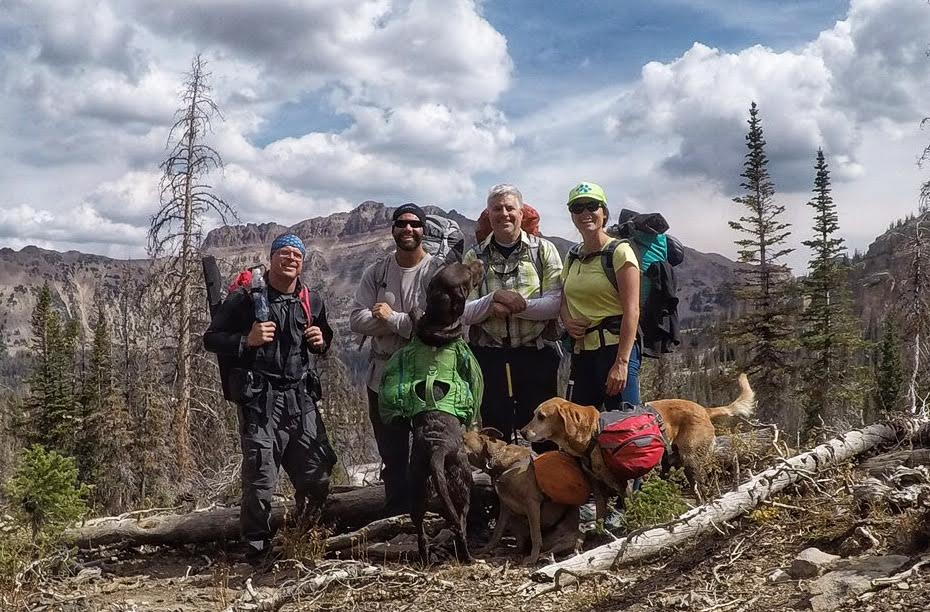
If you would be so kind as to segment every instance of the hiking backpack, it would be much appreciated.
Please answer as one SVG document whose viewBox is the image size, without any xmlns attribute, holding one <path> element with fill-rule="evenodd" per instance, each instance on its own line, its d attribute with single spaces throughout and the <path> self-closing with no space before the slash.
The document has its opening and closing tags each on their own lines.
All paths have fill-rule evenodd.
<svg viewBox="0 0 930 612">
<path fill-rule="evenodd" d="M 625 410 L 602 412 L 599 419 L 599 427 L 595 439 L 606 465 L 618 478 L 629 480 L 643 477 L 661 461 L 666 447 L 658 414 L 646 406 L 634 406 L 624 403 Z"/>
<path fill-rule="evenodd" d="M 427 253 L 442 260 L 446 263 L 461 262 L 464 251 L 464 235 L 456 221 L 448 218 L 435 215 L 427 215 L 424 227 L 422 246 Z"/>
<path fill-rule="evenodd" d="M 522 208 L 523 214 L 521 224 L 521 229 L 530 235 L 539 236 L 539 226 L 540 216 L 537 210 L 528 204 L 524 203 Z M 481 244 L 492 232 L 487 210 L 488 209 L 484 209 L 479 216 L 475 230 L 475 236 L 477 244 Z"/>
<path fill-rule="evenodd" d="M 619 215 L 619 222 L 605 230 L 613 239 L 599 251 L 585 257 L 599 256 L 604 272 L 614 289 L 618 289 L 613 261 L 614 251 L 623 242 L 629 243 L 637 258 L 640 270 L 640 318 L 639 325 L 642 344 L 642 356 L 658 358 L 664 353 L 671 353 L 679 343 L 677 281 L 674 268 L 684 261 L 684 250 L 682 244 L 675 238 L 667 234 L 668 224 L 660 213 L 637 213 L 624 208 Z M 581 249 L 583 245 L 579 244 L 571 248 L 568 254 L 565 267 L 569 268 L 577 260 L 582 258 Z"/>
</svg>

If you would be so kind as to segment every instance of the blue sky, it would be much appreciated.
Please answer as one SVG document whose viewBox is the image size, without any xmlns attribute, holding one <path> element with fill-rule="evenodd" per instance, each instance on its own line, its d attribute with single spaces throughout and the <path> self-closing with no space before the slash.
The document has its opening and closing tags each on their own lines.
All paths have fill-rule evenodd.
<svg viewBox="0 0 930 612">
<path fill-rule="evenodd" d="M 843 232 L 851 248 L 862 249 L 894 219 L 914 210 L 919 184 L 927 178 L 914 162 L 928 139 L 918 124 L 929 112 L 923 98 L 929 84 L 930 7 L 922 0 L 721 1 L 697 0 L 533 2 L 528 0 L 267 0 L 262 2 L 119 0 L 6 0 L 0 19 L 0 185 L 0 246 L 36 245 L 122 256 L 141 255 L 148 220 L 157 203 L 158 170 L 185 69 L 198 51 L 209 60 L 214 96 L 224 115 L 210 139 L 226 160 L 225 171 L 209 179 L 246 221 L 292 223 L 352 207 L 369 198 L 393 205 L 406 201 L 434 204 L 477 217 L 489 186 L 513 181 L 543 214 L 543 232 L 576 238 L 563 204 L 566 192 L 580 179 L 603 183 L 612 206 L 664 212 L 677 235 L 696 248 L 734 256 L 733 235 L 725 223 L 740 212 L 730 199 L 737 194 L 748 106 L 754 100 L 759 104 L 778 196 L 795 228 L 796 247 L 807 237 L 809 194 L 815 150 L 822 145 L 832 170 Z M 790 263 L 803 269 L 807 253 L 799 248 Z"/>
</svg>

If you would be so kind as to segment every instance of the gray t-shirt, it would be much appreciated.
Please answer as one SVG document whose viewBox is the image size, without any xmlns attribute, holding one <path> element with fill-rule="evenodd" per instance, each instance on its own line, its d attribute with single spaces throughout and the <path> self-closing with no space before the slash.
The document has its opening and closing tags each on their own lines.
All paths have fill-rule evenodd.
<svg viewBox="0 0 930 612">
<path fill-rule="evenodd" d="M 409 268 L 400 267 L 393 253 L 366 268 L 357 291 L 350 319 L 350 327 L 353 332 L 370 337 L 371 343 L 369 373 L 365 384 L 374 391 L 378 392 L 384 367 L 391 355 L 409 342 L 413 332 L 413 322 L 409 314 L 417 309 L 425 310 L 426 288 L 432 276 L 441 266 L 442 262 L 428 254 L 416 266 Z M 388 304 L 394 312 L 384 321 L 372 317 L 371 308 L 381 302 Z"/>
</svg>

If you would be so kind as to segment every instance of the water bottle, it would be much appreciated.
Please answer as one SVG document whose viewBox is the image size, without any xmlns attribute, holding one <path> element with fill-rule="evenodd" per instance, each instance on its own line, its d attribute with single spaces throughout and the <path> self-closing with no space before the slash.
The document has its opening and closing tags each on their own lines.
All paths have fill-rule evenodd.
<svg viewBox="0 0 930 612">
<path fill-rule="evenodd" d="M 256 268 L 252 270 L 252 278 L 250 286 L 250 294 L 253 302 L 255 318 L 257 322 L 267 322 L 270 318 L 270 311 L 266 287 L 261 268 Z"/>
</svg>

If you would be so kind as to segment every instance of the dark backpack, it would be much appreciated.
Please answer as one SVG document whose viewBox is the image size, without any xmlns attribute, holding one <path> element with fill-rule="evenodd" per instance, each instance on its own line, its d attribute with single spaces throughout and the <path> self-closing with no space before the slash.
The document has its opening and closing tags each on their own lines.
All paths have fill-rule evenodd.
<svg viewBox="0 0 930 612">
<path fill-rule="evenodd" d="M 643 477 L 661 461 L 666 448 L 658 415 L 646 406 L 632 406 L 626 404 L 631 410 L 610 411 L 602 413 L 599 420 L 599 432 L 594 436 L 606 465 L 619 478 L 629 480 Z"/>
</svg>

